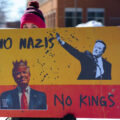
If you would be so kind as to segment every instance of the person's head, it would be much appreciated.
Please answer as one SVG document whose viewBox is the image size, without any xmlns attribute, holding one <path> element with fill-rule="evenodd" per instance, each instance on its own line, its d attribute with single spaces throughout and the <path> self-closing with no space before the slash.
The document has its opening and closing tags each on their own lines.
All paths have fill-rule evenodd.
<svg viewBox="0 0 120 120">
<path fill-rule="evenodd" d="M 19 61 L 13 62 L 13 70 L 12 71 L 13 77 L 18 86 L 21 86 L 19 87 L 24 88 L 28 86 L 30 79 L 30 70 L 28 66 L 27 65 L 27 61 L 19 60 L 21 61 L 17 62 Z"/>
<path fill-rule="evenodd" d="M 40 9 L 39 11 L 39 3 L 37 1 L 34 1 L 30 2 L 25 12 L 21 18 L 20 24 L 20 28 L 45 28 L 46 27 L 45 23 L 45 19 L 42 12 L 41 11 Z"/>
<path fill-rule="evenodd" d="M 93 51 L 93 55 L 97 57 L 103 56 L 101 55 L 104 53 L 106 49 L 106 44 L 101 40 L 97 40 L 94 46 Z"/>
<path fill-rule="evenodd" d="M 62 119 L 63 120 L 76 120 L 76 118 L 73 114 L 69 113 L 65 115 Z"/>
</svg>

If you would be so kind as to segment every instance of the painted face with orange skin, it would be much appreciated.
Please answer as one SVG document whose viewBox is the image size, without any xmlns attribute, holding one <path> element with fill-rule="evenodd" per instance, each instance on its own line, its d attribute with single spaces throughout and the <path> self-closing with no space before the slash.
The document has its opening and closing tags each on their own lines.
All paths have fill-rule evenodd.
<svg viewBox="0 0 120 120">
<path fill-rule="evenodd" d="M 28 67 L 24 66 L 17 66 L 19 67 L 15 69 L 15 73 L 14 77 L 15 81 L 18 85 L 19 86 L 23 88 L 28 86 L 30 79 L 30 72 Z"/>
</svg>

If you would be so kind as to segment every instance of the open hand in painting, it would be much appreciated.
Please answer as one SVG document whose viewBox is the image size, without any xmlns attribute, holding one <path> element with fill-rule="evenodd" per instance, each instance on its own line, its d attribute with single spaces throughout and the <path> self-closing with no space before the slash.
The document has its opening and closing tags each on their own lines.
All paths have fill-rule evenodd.
<svg viewBox="0 0 120 120">
<path fill-rule="evenodd" d="M 66 43 L 62 40 L 61 39 L 59 33 L 56 33 L 56 37 L 58 42 L 62 45 L 64 45 Z"/>
</svg>

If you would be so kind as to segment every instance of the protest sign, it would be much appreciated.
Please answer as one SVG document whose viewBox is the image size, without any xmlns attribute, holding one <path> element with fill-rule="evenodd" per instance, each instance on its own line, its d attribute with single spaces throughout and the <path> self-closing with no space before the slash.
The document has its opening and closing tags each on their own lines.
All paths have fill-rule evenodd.
<svg viewBox="0 0 120 120">
<path fill-rule="evenodd" d="M 0 30 L 0 92 L 1 96 L 0 101 L 0 116 L 21 117 L 52 117 L 59 118 L 63 116 L 68 113 L 73 113 L 76 117 L 87 118 L 120 118 L 120 113 L 119 115 L 120 107 L 120 82 L 119 78 L 120 54 L 119 40 L 120 34 L 120 27 L 102 27 L 100 28 L 72 28 L 40 29 L 22 29 Z M 28 92 L 25 93 L 27 97 L 27 106 L 23 105 L 22 98 L 25 100 L 22 96 L 22 92 L 20 91 L 20 87 L 29 84 Z M 20 63 L 22 67 L 18 68 Z M 27 69 L 30 72 L 26 73 Z"/>
</svg>

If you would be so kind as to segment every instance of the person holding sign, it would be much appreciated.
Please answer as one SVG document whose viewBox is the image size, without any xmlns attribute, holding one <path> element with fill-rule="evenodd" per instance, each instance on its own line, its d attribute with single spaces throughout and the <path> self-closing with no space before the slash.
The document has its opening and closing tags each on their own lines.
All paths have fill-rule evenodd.
<svg viewBox="0 0 120 120">
<path fill-rule="evenodd" d="M 19 61 L 13 62 L 13 68 L 12 72 L 13 76 L 14 79 L 17 84 L 17 85 L 16 89 L 15 89 L 2 93 L 0 101 L 1 105 L 1 109 L 34 109 L 45 110 L 47 109 L 46 98 L 46 94 L 43 92 L 37 91 L 31 88 L 30 88 L 29 84 L 30 78 L 30 69 L 28 65 L 27 66 L 27 61 L 24 61 L 20 60 L 22 61 L 17 62 Z"/>
<path fill-rule="evenodd" d="M 20 28 L 46 28 L 45 19 L 41 10 L 39 10 L 39 3 L 37 1 L 33 1 L 31 2 L 30 2 L 28 7 L 25 12 L 21 18 L 20 24 Z"/>
<path fill-rule="evenodd" d="M 61 39 L 59 34 L 57 32 L 56 35 L 58 41 L 65 50 L 67 51 L 73 56 L 80 61 L 81 65 L 81 72 L 79 76 L 78 75 L 78 80 L 83 79 L 100 79 L 98 80 L 102 79 L 109 80 L 111 79 L 111 64 L 103 58 L 102 57 L 102 56 L 106 49 L 106 44 L 101 40 L 97 40 L 95 43 L 93 50 L 93 51 L 91 54 L 89 51 L 81 52 L 74 48 L 70 45 L 62 40 Z"/>
</svg>

